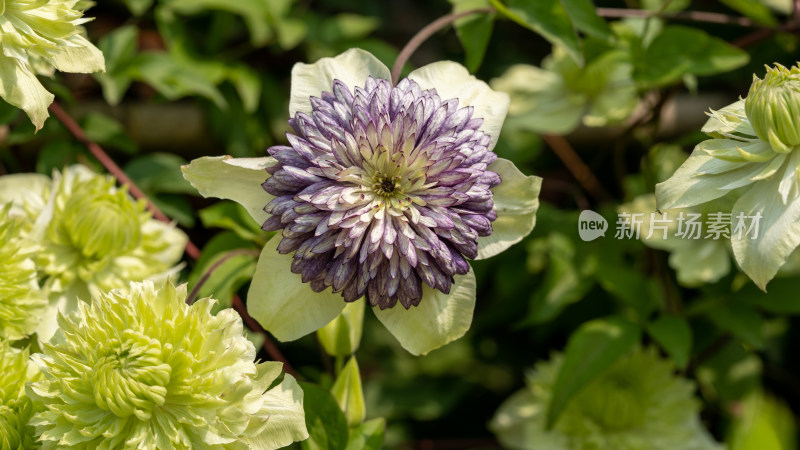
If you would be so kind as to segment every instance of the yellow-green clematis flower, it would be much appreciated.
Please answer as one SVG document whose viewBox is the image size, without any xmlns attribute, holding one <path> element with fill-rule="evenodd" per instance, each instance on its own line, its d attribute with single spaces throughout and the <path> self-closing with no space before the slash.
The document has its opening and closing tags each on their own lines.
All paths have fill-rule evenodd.
<svg viewBox="0 0 800 450">
<path fill-rule="evenodd" d="M 117 290 L 100 294 L 71 314 L 59 317 L 60 328 L 51 343 L 44 345 L 42 356 L 37 361 L 44 378 L 27 386 L 28 396 L 44 405 L 43 411 L 36 414 L 31 421 L 43 448 L 106 449 L 276 449 L 307 438 L 302 391 L 290 374 L 275 384 L 282 371 L 282 364 L 277 362 L 255 363 L 256 349 L 245 336 L 241 318 L 233 309 L 225 309 L 214 315 L 210 314 L 216 301 L 206 298 L 187 306 L 185 284 L 176 288 L 170 282 L 158 290 L 151 282 L 131 283 L 127 293 Z"/>
<path fill-rule="evenodd" d="M 476 294 L 475 277 L 466 259 L 482 259 L 500 253 L 527 235 L 534 226 L 541 178 L 523 175 L 510 161 L 500 159 L 492 152 L 508 109 L 508 97 L 473 77 L 462 65 L 446 61 L 423 66 L 393 87 L 388 69 L 371 54 L 354 48 L 333 58 L 324 58 L 313 64 L 297 64 L 292 72 L 289 145 L 268 148 L 269 158 L 203 157 L 184 167 L 184 175 L 204 196 L 229 199 L 242 203 L 264 230 L 282 230 L 263 249 L 246 302 L 251 315 L 282 341 L 295 340 L 326 325 L 340 313 L 346 304 L 364 298 L 387 329 L 413 354 L 426 353 L 464 335 L 471 323 Z"/>
<path fill-rule="evenodd" d="M 620 51 L 609 51 L 588 62 L 582 69 L 560 47 L 555 47 L 553 53 L 544 60 L 541 68 L 524 64 L 518 64 L 511 67 L 500 77 L 491 81 L 492 88 L 509 94 L 511 98 L 509 109 L 509 122 L 520 128 L 539 133 L 566 134 L 572 131 L 582 122 L 587 126 L 598 127 L 618 123 L 628 118 L 638 104 L 638 92 L 632 77 L 633 66 L 627 53 Z"/>
<path fill-rule="evenodd" d="M 0 339 L 0 448 L 17 450 L 37 448 L 34 426 L 29 425 L 29 422 L 35 412 L 41 410 L 41 404 L 35 403 L 25 394 L 25 383 L 40 380 L 42 375 L 34 365 L 29 363 L 29 353 L 27 349 L 20 350 L 11 347 L 7 341 Z"/>
<path fill-rule="evenodd" d="M 0 96 L 9 103 L 24 110 L 38 130 L 49 115 L 47 109 L 55 97 L 37 80 L 36 72 L 51 75 L 54 68 L 65 72 L 88 73 L 105 71 L 104 55 L 84 37 L 82 25 L 92 19 L 83 18 L 83 8 L 88 7 L 87 2 L 76 0 L 5 0 L 0 3 L 0 48 Z"/>
<path fill-rule="evenodd" d="M 176 272 L 187 239 L 186 235 L 172 224 L 166 224 L 151 218 L 143 203 L 135 201 L 128 195 L 126 190 L 117 188 L 113 178 L 96 174 L 84 166 L 76 165 L 67 168 L 61 173 L 55 173 L 53 179 L 38 174 L 23 174 L 0 177 L 0 200 L 12 204 L 12 213 L 28 221 L 27 239 L 39 245 L 35 260 L 44 291 L 49 297 L 51 306 L 37 329 L 40 338 L 46 340 L 55 332 L 56 310 L 64 312 L 75 310 L 79 298 L 85 300 L 111 289 L 127 289 L 130 281 L 166 280 L 169 275 Z"/>
<path fill-rule="evenodd" d="M 47 305 L 47 299 L 40 290 L 38 282 L 35 264 L 31 258 L 35 248 L 22 239 L 22 221 L 10 215 L 11 205 L 0 207 L 0 339 L 11 340 L 23 339 L 35 331 L 41 316 Z"/>
<path fill-rule="evenodd" d="M 715 450 L 720 449 L 700 423 L 698 414 L 699 402 L 693 397 L 694 387 L 692 382 L 674 375 L 674 367 L 670 361 L 660 358 L 654 348 L 646 349 L 637 348 L 587 385 L 574 397 L 551 429 L 545 427 L 548 407 L 563 360 L 562 354 L 555 354 L 550 361 L 538 363 L 528 378 L 527 386 L 514 394 L 501 405 L 490 424 L 490 428 L 506 448 L 517 449 L 581 450 L 613 449 L 618 450 Z"/>
<path fill-rule="evenodd" d="M 718 111 L 712 111 L 702 131 L 715 138 L 698 143 L 691 155 L 671 178 L 655 186 L 659 209 L 685 208 L 705 203 L 733 193 L 739 197 L 729 211 L 733 220 L 758 217 L 758 234 L 755 238 L 750 235 L 731 240 L 734 255 L 741 269 L 763 290 L 800 242 L 800 186 L 797 181 L 800 168 L 800 138 L 797 115 L 800 110 L 800 68 L 787 69 L 779 65 L 768 69 L 763 80 L 755 78 L 747 97 Z"/>
</svg>

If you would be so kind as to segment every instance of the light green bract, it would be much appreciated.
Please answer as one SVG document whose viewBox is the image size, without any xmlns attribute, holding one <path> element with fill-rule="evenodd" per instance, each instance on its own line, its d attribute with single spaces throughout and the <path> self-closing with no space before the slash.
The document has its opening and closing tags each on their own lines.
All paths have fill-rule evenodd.
<svg viewBox="0 0 800 450">
<path fill-rule="evenodd" d="M 733 253 L 742 270 L 763 290 L 800 242 L 800 195 L 798 181 L 800 166 L 800 154 L 797 150 L 800 139 L 797 117 L 800 105 L 800 77 L 797 66 L 790 70 L 780 66 L 769 69 L 763 80 L 755 78 L 747 98 L 710 113 L 710 118 L 701 131 L 715 138 L 698 143 L 691 155 L 670 179 L 655 186 L 659 209 L 687 208 L 730 195 L 737 199 L 731 209 L 720 212 L 730 213 L 734 223 L 740 217 L 758 217 L 758 235 L 731 236 Z"/>
<path fill-rule="evenodd" d="M 11 347 L 7 341 L 0 339 L 0 449 L 16 450 L 37 448 L 34 427 L 28 424 L 35 411 L 41 410 L 41 405 L 33 402 L 25 393 L 25 383 L 29 381 L 38 381 L 42 376 L 33 364 L 29 364 L 29 355 L 28 350 L 18 350 Z"/>
<path fill-rule="evenodd" d="M 683 230 L 679 229 L 679 217 L 689 218 L 694 214 L 700 214 L 705 220 L 706 214 L 726 207 L 730 209 L 731 203 L 717 200 L 706 205 L 702 208 L 687 208 L 656 211 L 656 200 L 654 194 L 640 195 L 617 209 L 619 213 L 640 214 L 641 226 L 640 240 L 649 247 L 669 252 L 669 266 L 675 270 L 679 284 L 688 287 L 698 287 L 706 283 L 714 283 L 729 273 L 731 266 L 729 241 L 725 239 L 716 239 L 708 238 L 708 228 L 699 222 L 699 233 L 695 235 L 691 233 L 684 221 Z M 666 231 L 653 228 L 653 220 L 668 220 Z M 682 231 L 686 236 L 677 236 Z M 648 230 L 653 230 L 652 236 Z"/>
<path fill-rule="evenodd" d="M 674 366 L 670 361 L 660 358 L 654 348 L 644 350 L 637 348 L 591 382 L 576 395 L 550 430 L 545 429 L 548 405 L 564 358 L 558 353 L 550 361 L 538 363 L 528 378 L 527 387 L 515 393 L 503 403 L 490 423 L 490 427 L 505 447 L 515 449 L 580 450 L 676 450 L 717 450 L 722 447 L 715 443 L 701 424 L 698 416 L 699 402 L 693 397 L 694 385 L 689 381 L 674 375 Z"/>
<path fill-rule="evenodd" d="M 37 413 L 31 421 L 44 448 L 105 449 L 275 449 L 306 438 L 302 391 L 291 376 L 285 374 L 281 382 L 271 387 L 281 374 L 282 364 L 275 362 L 255 363 L 256 349 L 245 336 L 240 316 L 230 308 L 211 315 L 215 300 L 202 299 L 190 306 L 186 304 L 186 284 L 176 287 L 169 283 L 157 290 L 151 282 L 131 283 L 128 295 L 116 290 L 94 297 L 91 304 L 81 303 L 77 311 L 68 316 L 59 315 L 60 329 L 50 344 L 45 344 L 42 357 L 37 361 L 45 379 L 28 386 L 28 396 L 43 403 L 44 411 Z"/>
<path fill-rule="evenodd" d="M 0 31 L 2 51 L 0 55 L 0 96 L 9 103 L 24 110 L 38 130 L 42 127 L 48 115 L 47 109 L 55 97 L 37 80 L 36 73 L 51 75 L 54 69 L 66 72 L 87 73 L 105 71 L 104 55 L 84 37 L 82 25 L 92 19 L 82 17 L 87 3 L 77 0 L 4 0 L 0 5 Z"/>
<path fill-rule="evenodd" d="M 518 64 L 511 67 L 501 77 L 491 80 L 492 88 L 510 94 L 509 121 L 513 126 L 539 133 L 566 134 L 574 130 L 582 120 L 586 126 L 599 127 L 620 122 L 628 118 L 638 104 L 637 89 L 632 77 L 633 67 L 629 55 L 621 51 L 609 51 L 588 62 L 584 68 L 579 67 L 561 48 L 555 47 L 554 52 L 543 61 L 542 68 L 524 64 Z"/>
<path fill-rule="evenodd" d="M 55 173 L 52 181 L 43 176 L 30 174 L 0 177 L 0 200 L 9 202 L 18 217 L 26 220 L 26 238 L 38 246 L 35 259 L 43 289 L 49 298 L 51 307 L 38 327 L 39 337 L 46 340 L 54 333 L 56 311 L 68 312 L 74 310 L 79 298 L 85 300 L 111 289 L 127 289 L 129 282 L 146 280 L 163 281 L 179 269 L 176 265 L 182 256 L 187 236 L 172 224 L 166 224 L 151 218 L 143 202 L 133 200 L 124 189 L 118 189 L 112 177 L 96 174 L 84 166 L 76 165 L 65 169 L 63 173 Z"/>
<path fill-rule="evenodd" d="M 0 207 L 0 339 L 16 340 L 24 338 L 35 331 L 40 317 L 47 305 L 46 298 L 39 288 L 35 265 L 31 258 L 34 248 L 27 245 L 21 238 L 22 230 L 22 221 L 14 218 L 10 213 L 11 205 Z"/>
<path fill-rule="evenodd" d="M 332 58 L 324 58 L 313 64 L 298 64 L 293 68 L 289 110 L 294 124 L 301 127 L 316 107 L 324 108 L 319 97 L 331 99 L 334 90 L 346 105 L 354 105 L 346 99 L 364 94 L 365 89 L 376 93 L 373 100 L 394 89 L 392 96 L 399 96 L 402 89 L 408 89 L 408 103 L 416 101 L 415 95 L 437 95 L 442 103 L 463 109 L 460 120 L 474 119 L 470 122 L 481 134 L 483 154 L 494 148 L 507 111 L 508 97 L 475 78 L 461 65 L 447 61 L 437 62 L 413 71 L 405 81 L 393 87 L 387 81 L 390 77 L 389 69 L 371 54 L 359 49 L 352 49 Z M 306 283 L 293 265 L 293 251 L 285 249 L 289 241 L 281 243 L 282 237 L 296 236 L 285 227 L 263 249 L 248 295 L 248 312 L 266 329 L 282 341 L 294 340 L 323 327 L 337 317 L 345 306 L 338 277 L 331 280 L 336 293 L 322 280 Z M 476 293 L 475 277 L 467 262 L 459 255 L 460 273 L 451 278 L 436 273 L 437 280 L 429 279 L 415 294 L 414 304 L 392 307 L 385 304 L 372 308 L 377 317 L 408 351 L 416 355 L 425 354 L 463 336 L 471 325 Z M 259 225 L 275 227 L 280 215 L 271 214 L 276 211 L 275 197 L 264 190 L 275 192 L 292 183 L 292 175 L 300 173 L 286 164 L 276 173 L 278 161 L 274 157 L 243 159 L 222 156 L 199 158 L 183 168 L 185 178 L 204 196 L 234 200 L 243 205 Z M 501 182 L 490 189 L 497 219 L 491 222 L 492 233 L 477 238 L 477 259 L 490 257 L 503 251 L 522 239 L 534 228 L 541 178 L 523 175 L 510 161 L 493 158 L 486 170 L 496 173 Z M 397 273 L 397 261 L 403 271 L 408 269 L 404 255 L 409 253 L 428 251 L 422 242 L 409 244 L 394 251 L 392 245 L 406 238 L 388 225 L 383 234 L 374 226 L 366 233 L 373 217 L 402 216 L 402 208 L 412 206 L 392 197 L 392 201 L 376 202 L 373 211 L 385 208 L 383 212 L 353 216 L 350 221 L 361 218 L 365 222 L 354 230 L 352 236 L 370 234 L 364 240 L 364 256 L 369 252 L 372 263 L 382 264 L 382 253 L 394 263 L 385 265 L 388 277 L 391 269 Z M 351 162 L 338 178 L 332 174 L 325 175 L 337 190 L 349 181 L 348 192 L 360 189 L 370 195 L 380 196 L 382 188 L 390 191 L 434 189 L 436 179 L 425 184 L 427 166 L 421 156 L 414 164 L 414 187 L 378 183 L 379 191 L 376 195 L 371 177 L 346 177 L 347 173 L 361 174 L 374 163 L 390 169 L 385 146 L 376 146 L 377 150 L 366 148 L 372 143 L 362 136 L 362 149 L 345 158 Z M 400 184 L 408 182 L 407 164 L 399 161 L 406 156 L 409 162 L 433 148 L 415 150 L 414 137 L 390 139 L 386 126 L 381 133 L 381 142 L 393 147 L 392 142 L 407 142 L 407 153 L 394 155 Z M 290 135 L 289 140 L 296 143 L 297 149 L 274 147 L 286 162 L 287 152 L 303 151 L 306 144 L 298 143 L 296 135 Z M 342 200 L 342 208 L 352 208 L 348 202 L 359 199 L 345 195 L 340 196 L 334 192 L 329 204 Z M 321 222 L 319 227 L 336 227 L 343 216 L 333 214 Z M 315 218 L 307 206 L 298 206 L 283 215 L 308 214 L 309 221 Z M 451 204 L 449 198 L 428 198 L 430 208 Z M 414 219 L 432 229 L 437 224 L 431 219 L 417 215 Z M 310 139 L 325 148 L 324 136 L 313 135 L 306 127 Z M 367 247 L 367 240 L 378 243 L 381 251 Z M 304 195 L 282 195 L 282 199 L 302 199 Z M 424 257 L 426 266 L 436 264 L 420 252 L 419 261 Z M 453 192 L 453 197 L 464 198 L 466 191 Z M 430 286 L 446 285 L 448 293 Z M 407 219 L 393 219 L 399 228 Z M 365 301 L 352 295 L 349 290 L 350 301 Z M 416 230 L 429 236 L 435 235 L 429 230 Z M 414 128 L 409 117 L 406 133 Z M 380 235 L 385 235 L 387 244 L 380 244 Z M 351 241 L 349 251 L 360 247 Z M 314 271 L 307 263 L 305 275 Z M 380 295 L 376 290 L 364 297 Z M 421 199 L 415 199 L 418 205 L 426 204 Z M 441 137 L 455 143 L 456 138 Z M 435 165 L 441 168 L 450 160 Z M 355 272 L 340 272 L 341 277 Z M 339 135 L 332 126 L 330 133 Z M 406 231 L 411 236 L 422 237 Z M 390 289 L 398 288 L 396 282 Z"/>
</svg>

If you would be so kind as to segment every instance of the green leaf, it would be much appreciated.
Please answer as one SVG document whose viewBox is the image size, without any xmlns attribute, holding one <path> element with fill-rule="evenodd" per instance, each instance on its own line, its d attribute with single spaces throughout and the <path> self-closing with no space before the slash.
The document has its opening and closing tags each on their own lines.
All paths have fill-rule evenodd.
<svg viewBox="0 0 800 450">
<path fill-rule="evenodd" d="M 346 450 L 379 450 L 383 447 L 384 435 L 386 424 L 385 419 L 381 418 L 377 418 L 363 423 L 357 427 L 350 429 L 349 435 L 349 439 Z"/>
<path fill-rule="evenodd" d="M 741 400 L 743 396 L 752 391 L 760 385 L 762 380 L 762 363 L 757 354 L 750 353 L 738 342 L 731 341 L 704 361 L 697 370 L 697 378 L 703 388 L 704 396 L 711 402 L 719 402 L 723 404 L 728 402 Z M 704 345 L 698 345 L 697 348 L 706 348 L 714 343 L 708 343 Z"/>
<path fill-rule="evenodd" d="M 136 55 L 139 30 L 134 26 L 123 26 L 106 35 L 99 40 L 98 47 L 104 54 L 106 63 L 106 72 L 94 75 L 101 85 L 104 97 L 109 104 L 116 105 L 120 102 L 133 81 L 129 71 L 130 66 Z"/>
<path fill-rule="evenodd" d="M 214 254 L 214 256 L 208 259 L 207 263 L 202 265 L 196 265 L 189 277 L 189 286 L 193 288 L 212 267 L 224 258 L 228 258 L 213 270 L 198 292 L 197 298 L 213 297 L 219 301 L 218 309 L 230 307 L 232 298 L 241 287 L 252 278 L 255 271 L 258 254 L 258 250 L 254 246 L 251 253 L 229 256 L 230 251 L 238 251 L 234 249 L 226 249 L 222 252 Z M 203 252 L 208 251 L 204 248 Z"/>
<path fill-rule="evenodd" d="M 632 308 L 640 318 L 647 318 L 658 304 L 663 303 L 663 291 L 657 281 L 644 275 L 640 272 L 631 268 L 616 264 L 605 263 L 601 260 L 597 267 L 595 275 L 597 282 L 608 292 Z"/>
<path fill-rule="evenodd" d="M 583 57 L 579 39 L 569 15 L 559 0 L 508 0 L 507 4 L 503 4 L 500 0 L 490 0 L 497 11 L 520 25 L 540 34 L 551 43 L 563 47 L 574 61 L 579 65 L 583 66 Z"/>
<path fill-rule="evenodd" d="M 254 113 L 257 109 L 260 101 L 261 93 L 261 82 L 256 72 L 247 66 L 241 65 L 230 67 L 227 72 L 227 77 L 236 89 L 237 93 L 241 99 L 244 110 L 248 113 Z"/>
<path fill-rule="evenodd" d="M 181 166 L 187 163 L 182 157 L 168 153 L 153 153 L 136 158 L 124 166 L 124 171 L 146 194 L 161 193 L 186 194 L 196 194 L 196 190 L 182 177 Z"/>
<path fill-rule="evenodd" d="M 607 369 L 622 356 L 632 349 L 640 340 L 641 330 L 637 325 L 615 317 L 604 319 L 597 319 L 583 324 L 573 333 L 568 342 L 564 354 L 564 361 L 556 380 L 547 413 L 547 429 L 551 428 L 574 396 L 588 383 Z"/>
<path fill-rule="evenodd" d="M 285 14 L 287 11 L 282 7 L 278 10 L 269 3 L 288 3 L 275 0 L 238 0 L 234 1 L 226 0 L 171 0 L 165 2 L 165 6 L 181 14 L 197 14 L 209 10 L 218 10 L 230 12 L 241 16 L 250 31 L 251 41 L 254 45 L 262 46 L 268 43 L 272 36 L 274 25 L 278 23 L 284 16 L 272 17 L 275 11 Z"/>
<path fill-rule="evenodd" d="M 358 364 L 355 356 L 352 356 L 348 362 L 339 374 L 331 390 L 331 392 L 345 415 L 349 426 L 354 427 L 363 422 L 366 414 L 366 410 L 362 385 Z"/>
<path fill-rule="evenodd" d="M 748 396 L 737 408 L 737 413 L 728 440 L 731 450 L 787 450 L 796 449 L 796 432 L 795 419 L 791 410 L 783 401 L 767 395 L 763 392 L 757 391 Z"/>
<path fill-rule="evenodd" d="M 221 201 L 209 207 L 203 209 L 199 211 L 199 216 L 205 228 L 221 228 L 233 231 L 243 239 L 257 243 L 261 246 L 266 242 L 266 235 L 252 218 L 244 207 L 237 203 L 232 201 Z"/>
<path fill-rule="evenodd" d="M 719 0 L 724 4 L 733 9 L 746 16 L 763 25 L 769 26 L 773 26 L 778 23 L 768 7 L 760 1 L 746 0 Z"/>
<path fill-rule="evenodd" d="M 136 16 L 140 16 L 146 12 L 153 4 L 155 0 L 124 0 L 125 3 L 129 10 Z"/>
<path fill-rule="evenodd" d="M 557 316 L 565 307 L 582 299 L 594 285 L 595 281 L 591 274 L 596 268 L 597 259 L 592 255 L 576 255 L 575 243 L 559 232 L 554 232 L 547 237 L 546 248 L 549 260 L 543 281 L 536 290 L 531 298 L 531 305 L 525 324 L 536 324 L 546 322 Z"/>
<path fill-rule="evenodd" d="M 301 382 L 300 385 L 304 392 L 304 405 L 306 424 L 310 437 L 301 443 L 302 448 L 308 450 L 342 450 L 346 448 L 349 436 L 346 418 L 333 396 L 327 391 L 312 383 Z"/>
<path fill-rule="evenodd" d="M 692 332 L 686 320 L 680 317 L 667 315 L 662 315 L 655 321 L 647 325 L 646 329 L 650 335 L 672 358 L 678 368 L 682 370 L 687 367 L 691 353 L 692 347 Z"/>
<path fill-rule="evenodd" d="M 708 311 L 708 316 L 716 326 L 731 333 L 731 334 L 757 348 L 761 348 L 764 344 L 763 327 L 763 317 L 754 307 L 742 304 L 732 303 L 718 305 Z"/>
<path fill-rule="evenodd" d="M 37 155 L 36 172 L 50 176 L 54 169 L 60 170 L 69 165 L 77 163 L 80 156 L 84 155 L 84 150 L 80 144 L 73 140 L 55 140 L 44 145 Z"/>
<path fill-rule="evenodd" d="M 637 60 L 637 69 L 634 75 L 637 81 L 647 87 L 654 87 L 667 85 L 679 81 L 685 74 L 704 75 L 711 75 L 729 71 L 745 65 L 749 60 L 748 53 L 706 33 L 698 29 L 679 26 L 668 26 L 660 33 L 646 49 L 644 58 Z"/>
<path fill-rule="evenodd" d="M 761 291 L 756 285 L 749 283 L 732 296 L 731 303 L 741 303 L 756 306 L 766 311 L 777 314 L 800 314 L 800 298 L 797 294 L 800 290 L 800 278 L 794 277 L 789 278 L 777 278 L 771 281 L 768 287 L 768 293 Z"/>
<path fill-rule="evenodd" d="M 88 114 L 83 121 L 83 128 L 88 138 L 93 141 L 104 146 L 119 149 L 129 154 L 136 153 L 138 149 L 137 145 L 127 134 L 123 125 L 116 120 L 104 114 L 94 112 Z"/>
<path fill-rule="evenodd" d="M 470 72 L 475 72 L 480 66 L 483 60 L 492 33 L 496 14 L 492 13 L 488 14 L 473 14 L 458 20 L 454 24 L 457 36 L 461 42 L 465 52 L 466 66 Z M 459 13 L 479 8 L 484 8 L 490 6 L 490 0 L 449 0 L 453 5 L 453 13 Z"/>
<path fill-rule="evenodd" d="M 588 35 L 606 40 L 611 40 L 613 35 L 605 20 L 600 17 L 597 13 L 594 5 L 591 0 L 561 0 L 561 2 L 576 28 Z"/>
<path fill-rule="evenodd" d="M 207 98 L 220 108 L 225 108 L 227 104 L 224 98 L 217 88 L 216 84 L 190 63 L 183 64 L 169 53 L 151 51 L 140 53 L 133 63 L 131 73 L 133 78 L 147 83 L 169 100 L 176 100 L 193 94 Z"/>
<path fill-rule="evenodd" d="M 335 16 L 327 20 L 323 23 L 321 32 L 323 36 L 337 40 L 343 40 L 360 39 L 365 38 L 380 27 L 380 19 L 376 17 L 366 16 L 357 14 L 343 13 Z"/>
</svg>

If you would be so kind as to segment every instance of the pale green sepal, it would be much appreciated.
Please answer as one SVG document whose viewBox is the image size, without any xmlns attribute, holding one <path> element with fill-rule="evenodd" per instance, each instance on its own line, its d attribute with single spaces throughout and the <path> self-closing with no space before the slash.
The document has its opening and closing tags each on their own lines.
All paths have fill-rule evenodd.
<svg viewBox="0 0 800 450">
<path fill-rule="evenodd" d="M 492 235 L 479 237 L 478 242 L 478 259 L 484 259 L 500 253 L 521 240 L 533 230 L 536 220 L 536 214 L 539 204 L 538 200 L 542 179 L 535 176 L 526 176 L 516 168 L 512 162 L 499 157 L 495 162 L 489 165 L 487 169 L 497 173 L 503 182 L 492 189 L 495 211 L 498 217 L 492 224 Z"/>
<path fill-rule="evenodd" d="M 729 273 L 731 264 L 729 253 L 724 242 L 717 240 L 704 239 L 688 241 L 670 254 L 669 264 L 676 272 L 679 284 L 686 287 L 698 287 L 706 283 L 714 283 Z"/>
<path fill-rule="evenodd" d="M 49 93 L 39 81 L 28 65 L 18 59 L 0 55 L 0 96 L 8 103 L 25 111 L 34 125 L 37 131 L 42 128 L 45 121 L 49 116 L 48 108 L 54 99 L 53 94 Z"/>
<path fill-rule="evenodd" d="M 350 427 L 354 427 L 363 422 L 366 414 L 366 410 L 361 379 L 358 364 L 354 355 L 348 362 L 339 374 L 331 390 L 333 396 L 344 413 Z"/>
<path fill-rule="evenodd" d="M 103 53 L 83 36 L 76 34 L 68 39 L 69 45 L 66 45 L 53 55 L 50 61 L 55 68 L 63 72 L 80 73 L 84 73 L 105 72 L 105 61 Z"/>
<path fill-rule="evenodd" d="M 21 174 L 12 174 L 0 176 L 0 205 L 8 203 L 13 203 L 11 214 L 16 215 L 24 215 L 28 206 L 32 212 L 44 209 L 47 201 L 46 197 L 52 183 L 49 177 L 40 174 L 26 173 Z M 32 220 L 36 217 L 30 217 Z"/>
<path fill-rule="evenodd" d="M 588 100 L 584 95 L 571 91 L 566 87 L 563 77 L 556 73 L 543 70 L 532 65 L 519 64 L 511 67 L 500 77 L 491 80 L 491 88 L 509 94 L 510 98 L 508 123 L 517 127 L 539 133 L 559 135 L 569 133 L 578 126 Z"/>
<path fill-rule="evenodd" d="M 312 109 L 310 100 L 311 96 L 319 98 L 322 92 L 332 92 L 333 80 L 338 80 L 344 83 L 352 93 L 356 86 L 363 88 L 368 76 L 375 78 L 390 80 L 391 76 L 389 69 L 374 56 L 368 52 L 357 48 L 352 48 L 334 57 L 323 58 L 312 64 L 298 63 L 292 68 L 289 113 L 290 117 L 294 117 L 297 112 L 310 113 Z"/>
<path fill-rule="evenodd" d="M 419 84 L 422 89 L 434 89 L 442 100 L 459 99 L 459 107 L 470 106 L 474 108 L 473 117 L 483 119 L 483 124 L 479 129 L 491 137 L 490 151 L 495 146 L 508 110 L 510 100 L 508 94 L 492 90 L 486 83 L 474 77 L 463 65 L 450 61 L 438 61 L 415 70 L 409 74 L 408 78 Z"/>
<path fill-rule="evenodd" d="M 742 239 L 737 239 L 732 234 L 731 241 L 735 258 L 743 270 L 761 289 L 766 291 L 766 285 L 772 279 L 791 253 L 800 243 L 800 196 L 794 195 L 785 205 L 778 193 L 782 178 L 777 176 L 770 179 L 762 181 L 754 185 L 736 202 L 731 212 L 733 222 L 741 212 L 746 216 L 754 216 L 760 212 L 762 216 L 759 225 L 759 232 L 757 240 L 747 236 Z M 796 152 L 790 160 L 784 170 L 793 172 L 800 156 Z M 793 179 L 792 186 L 796 193 L 797 180 Z"/>
<path fill-rule="evenodd" d="M 261 186 L 269 176 L 265 169 L 277 163 L 273 157 L 251 158 L 234 158 L 230 156 L 217 156 L 215 157 L 201 157 L 182 167 L 183 177 L 195 187 L 202 196 L 232 200 L 244 206 L 256 222 L 261 225 L 270 217 L 263 209 L 274 197 L 267 193 Z"/>
<path fill-rule="evenodd" d="M 718 159 L 706 154 L 706 148 L 719 149 L 736 141 L 711 139 L 697 145 L 691 155 L 669 179 L 656 185 L 655 190 L 659 210 L 689 207 L 710 201 L 723 196 L 732 189 L 753 183 L 752 178 L 760 174 L 769 163 L 751 163 L 745 164 Z"/>
<path fill-rule="evenodd" d="M 317 293 L 313 291 L 308 283 L 303 283 L 300 275 L 291 272 L 292 256 L 278 253 L 277 247 L 282 238 L 280 234 L 276 234 L 265 246 L 259 258 L 253 280 L 248 292 L 247 307 L 249 314 L 261 324 L 264 329 L 270 332 L 280 341 L 293 341 L 322 327 L 334 319 L 345 308 L 345 303 L 340 295 L 332 293 L 330 289 Z"/>
<path fill-rule="evenodd" d="M 723 139 L 713 139 L 711 144 L 702 149 L 709 155 L 721 160 L 732 162 L 766 162 L 777 156 L 768 143 L 760 140 L 743 141 Z"/>
<path fill-rule="evenodd" d="M 756 136 L 755 132 L 746 116 L 745 109 L 745 100 L 740 100 L 719 110 L 712 110 L 708 113 L 709 118 L 700 131 L 713 137 L 721 138 L 729 136 L 733 134 L 752 136 Z"/>
<path fill-rule="evenodd" d="M 281 383 L 266 392 L 263 396 L 265 410 L 270 411 L 264 430 L 257 436 L 242 439 L 242 443 L 247 445 L 252 450 L 273 450 L 287 446 L 293 442 L 303 441 L 309 437 L 305 421 L 305 415 L 303 407 L 303 392 L 293 376 L 286 374 Z"/>
<path fill-rule="evenodd" d="M 328 355 L 343 357 L 353 354 L 358 349 L 362 334 L 365 303 L 362 298 L 356 301 L 347 304 L 341 313 L 332 321 L 317 331 L 317 336 L 323 348 Z"/>
<path fill-rule="evenodd" d="M 399 306 L 382 310 L 378 307 L 372 307 L 376 316 L 407 351 L 414 355 L 423 355 L 463 336 L 471 324 L 476 298 L 476 281 L 472 268 L 466 275 L 456 275 L 449 295 L 423 284 L 423 295 L 419 305 L 407 310 Z"/>
</svg>

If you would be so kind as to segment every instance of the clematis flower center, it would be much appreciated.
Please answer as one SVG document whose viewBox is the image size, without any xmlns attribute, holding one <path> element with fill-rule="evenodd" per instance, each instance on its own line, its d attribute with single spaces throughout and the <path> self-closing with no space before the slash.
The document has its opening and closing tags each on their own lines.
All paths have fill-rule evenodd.
<svg viewBox="0 0 800 450">
<path fill-rule="evenodd" d="M 171 375 L 171 367 L 161 361 L 161 348 L 157 343 L 134 331 L 126 330 L 121 341 L 113 341 L 109 343 L 111 353 L 96 360 L 92 369 L 91 374 L 94 398 L 97 406 L 122 418 L 134 415 L 141 420 L 149 420 L 152 415 L 152 409 L 165 403 L 168 385 Z M 124 392 L 125 396 L 119 396 L 119 392 Z"/>
<path fill-rule="evenodd" d="M 480 130 L 483 120 L 472 117 L 473 107 L 460 107 L 458 99 L 441 99 L 434 90 L 422 90 L 416 82 L 407 79 L 394 86 L 387 80 L 368 78 L 363 88 L 357 86 L 353 92 L 336 79 L 331 90 L 311 99 L 311 114 L 300 112 L 289 122 L 295 133 L 286 134 L 291 146 L 275 146 L 267 150 L 280 163 L 266 170 L 272 175 L 262 186 L 276 198 L 264 208 L 271 216 L 261 227 L 265 230 L 282 230 L 283 237 L 277 251 L 293 255 L 292 269 L 317 292 L 330 287 L 350 302 L 365 296 L 371 305 L 387 309 L 399 302 L 406 308 L 420 304 L 423 284 L 448 294 L 455 275 L 470 271 L 465 258 L 477 257 L 477 237 L 492 234 L 491 222 L 496 218 L 490 189 L 500 183 L 499 176 L 486 168 L 497 158 L 488 148 L 492 139 Z"/>
</svg>

